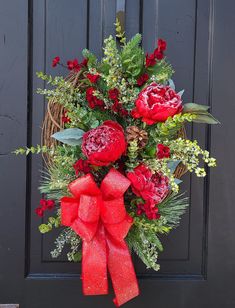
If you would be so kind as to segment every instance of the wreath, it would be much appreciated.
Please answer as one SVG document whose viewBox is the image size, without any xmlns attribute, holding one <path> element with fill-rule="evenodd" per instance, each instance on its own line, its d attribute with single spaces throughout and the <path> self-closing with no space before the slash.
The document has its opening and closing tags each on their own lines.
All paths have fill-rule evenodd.
<svg viewBox="0 0 235 308">
<path fill-rule="evenodd" d="M 216 164 L 215 159 L 210 157 L 208 151 L 201 149 L 196 140 L 187 140 L 184 127 L 186 122 L 217 124 L 218 122 L 208 111 L 208 106 L 191 103 L 182 104 L 183 90 L 177 92 L 172 78 L 173 70 L 165 55 L 167 44 L 163 39 L 158 39 L 157 45 L 152 54 L 145 54 L 141 45 L 141 34 L 136 34 L 128 43 L 118 21 L 116 22 L 117 38 L 111 36 L 104 40 L 103 57 L 100 61 L 87 49 L 83 50 L 84 59 L 80 64 L 77 59 L 67 61 L 67 65 L 63 64 L 58 56 L 52 60 L 52 67 L 62 66 L 69 71 L 66 77 L 60 76 L 52 77 L 41 72 L 37 75 L 49 85 L 48 89 L 38 89 L 38 93 L 45 95 L 48 100 L 48 107 L 42 130 L 42 145 L 16 149 L 16 154 L 42 153 L 47 168 L 42 173 L 42 180 L 39 188 L 44 197 L 35 211 L 39 217 L 43 217 L 46 211 L 53 211 L 54 215 L 47 215 L 48 221 L 39 226 L 39 232 L 44 233 L 50 232 L 53 228 L 60 228 L 61 232 L 55 240 L 55 247 L 51 252 L 52 258 L 58 258 L 65 246 L 70 246 L 67 256 L 69 261 L 82 262 L 82 274 L 83 294 L 88 295 L 108 294 L 107 271 L 110 275 L 115 293 L 114 302 L 118 307 L 139 294 L 138 285 L 130 253 L 135 252 L 148 268 L 159 271 L 158 255 L 163 249 L 161 237 L 177 226 L 188 205 L 188 198 L 179 192 L 180 178 L 186 171 L 193 172 L 199 177 L 206 176 L 205 165 L 213 168 Z"/>
</svg>

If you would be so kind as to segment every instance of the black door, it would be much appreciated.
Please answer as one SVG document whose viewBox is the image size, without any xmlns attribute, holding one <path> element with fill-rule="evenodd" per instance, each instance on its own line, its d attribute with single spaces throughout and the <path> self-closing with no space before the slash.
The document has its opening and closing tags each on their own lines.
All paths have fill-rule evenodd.
<svg viewBox="0 0 235 308">
<path fill-rule="evenodd" d="M 235 0 L 128 0 L 124 1 L 106 0 L 23 0 L 14 1 L 1 0 L 0 5 L 0 305 L 6 303 L 17 303 L 24 308 L 65 308 L 112 307 L 112 295 L 100 297 L 82 297 L 79 265 L 70 263 L 64 258 L 55 261 L 49 257 L 55 234 L 42 237 L 37 230 L 39 222 L 35 217 L 34 210 L 40 198 L 37 188 L 40 178 L 41 158 L 37 156 L 29 157 L 16 157 L 9 152 L 22 145 L 40 144 L 40 129 L 45 107 L 44 99 L 35 93 L 38 87 L 43 87 L 43 82 L 37 79 L 35 73 L 40 70 L 53 73 L 50 64 L 53 57 L 58 55 L 65 60 L 79 56 L 84 46 L 101 56 L 103 38 L 114 33 L 114 24 L 117 10 L 125 1 L 126 33 L 129 38 L 137 32 L 142 32 L 144 49 L 151 51 L 158 36 L 168 41 L 168 57 L 176 70 L 175 79 L 177 88 L 186 90 L 184 98 L 187 102 L 193 101 L 211 106 L 214 115 L 221 120 L 222 125 L 210 128 L 202 126 L 193 127 L 188 134 L 198 139 L 218 160 L 218 167 L 213 170 L 204 181 L 187 175 L 185 188 L 190 198 L 190 209 L 184 217 L 181 226 L 164 240 L 165 249 L 161 256 L 161 270 L 157 273 L 145 270 L 144 266 L 134 257 L 134 261 L 140 284 L 141 296 L 126 304 L 126 307 L 203 308 L 235 308 L 235 199 L 234 178 L 235 170 L 234 157 L 235 143 L 234 139 L 235 123 L 234 85 L 235 55 Z"/>
</svg>

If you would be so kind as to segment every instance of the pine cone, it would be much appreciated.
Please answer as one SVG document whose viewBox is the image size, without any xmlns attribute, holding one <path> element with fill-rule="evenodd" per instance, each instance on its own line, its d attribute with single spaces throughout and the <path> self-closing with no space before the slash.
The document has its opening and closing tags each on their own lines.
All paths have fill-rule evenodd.
<svg viewBox="0 0 235 308">
<path fill-rule="evenodd" d="M 128 143 L 132 142 L 133 141 L 137 141 L 139 149 L 140 148 L 142 148 L 147 144 L 148 140 L 148 136 L 146 131 L 144 130 L 139 129 L 137 126 L 128 126 L 126 130 L 126 139 Z"/>
</svg>

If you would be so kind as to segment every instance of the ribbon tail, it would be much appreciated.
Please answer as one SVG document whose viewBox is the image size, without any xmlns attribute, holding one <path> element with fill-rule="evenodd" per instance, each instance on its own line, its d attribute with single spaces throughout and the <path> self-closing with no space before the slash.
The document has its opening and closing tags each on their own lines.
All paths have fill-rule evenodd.
<svg viewBox="0 0 235 308">
<path fill-rule="evenodd" d="M 120 241 L 117 241 L 107 234 L 106 237 L 108 249 L 108 269 L 110 273 L 114 291 L 115 293 L 114 304 L 118 307 L 130 300 L 139 295 L 139 289 L 138 284 L 131 257 L 128 247 L 124 240 Z"/>
<path fill-rule="evenodd" d="M 82 277 L 83 291 L 84 295 L 95 295 L 108 294 L 107 266 L 107 253 L 105 235 L 103 226 L 99 224 L 96 234 L 92 240 L 88 241 L 84 240 L 82 248 Z"/>
</svg>

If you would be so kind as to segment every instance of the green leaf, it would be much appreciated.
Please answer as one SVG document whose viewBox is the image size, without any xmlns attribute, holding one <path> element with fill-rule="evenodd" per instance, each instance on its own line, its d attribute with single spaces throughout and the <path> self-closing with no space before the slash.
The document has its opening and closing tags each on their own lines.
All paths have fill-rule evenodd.
<svg viewBox="0 0 235 308">
<path fill-rule="evenodd" d="M 214 124 L 220 124 L 220 122 L 209 113 L 201 113 L 203 114 L 198 113 L 195 119 L 193 119 L 193 122 L 199 123 Z"/>
<path fill-rule="evenodd" d="M 46 224 L 41 224 L 40 226 L 39 224 L 39 229 L 40 233 L 44 234 L 45 233 L 49 232 L 53 229 L 48 225 Z"/>
<path fill-rule="evenodd" d="M 184 89 L 180 91 L 177 93 L 181 98 L 183 95 L 185 90 Z"/>
<path fill-rule="evenodd" d="M 53 134 L 51 137 L 65 144 L 67 144 L 73 146 L 81 145 L 82 139 L 84 132 L 83 130 L 76 128 L 68 128 Z"/>
<path fill-rule="evenodd" d="M 73 261 L 76 262 L 80 262 L 82 258 L 82 252 L 80 251 L 72 255 Z"/>
<path fill-rule="evenodd" d="M 207 112 L 210 107 L 205 105 L 203 105 L 192 103 L 186 103 L 188 104 L 184 104 L 183 113 L 207 113 Z"/>
<path fill-rule="evenodd" d="M 172 160 L 167 163 L 169 170 L 170 168 L 171 173 L 174 173 L 177 166 L 179 165 L 180 161 L 181 160 Z"/>
</svg>

